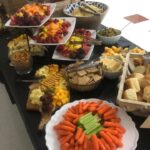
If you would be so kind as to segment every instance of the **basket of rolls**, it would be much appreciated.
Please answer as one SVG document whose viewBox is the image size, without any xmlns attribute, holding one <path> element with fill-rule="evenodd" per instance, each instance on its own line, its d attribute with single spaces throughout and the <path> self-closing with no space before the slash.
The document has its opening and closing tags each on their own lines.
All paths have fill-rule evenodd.
<svg viewBox="0 0 150 150">
<path fill-rule="evenodd" d="M 126 111 L 131 112 L 132 112 L 137 115 L 142 116 L 146 116 L 150 115 L 150 58 L 146 57 L 143 56 L 145 55 L 138 54 L 128 53 L 126 57 L 125 66 L 124 64 L 123 72 L 121 77 L 117 99 L 117 103 L 118 103 L 120 107 L 124 108 Z"/>
</svg>

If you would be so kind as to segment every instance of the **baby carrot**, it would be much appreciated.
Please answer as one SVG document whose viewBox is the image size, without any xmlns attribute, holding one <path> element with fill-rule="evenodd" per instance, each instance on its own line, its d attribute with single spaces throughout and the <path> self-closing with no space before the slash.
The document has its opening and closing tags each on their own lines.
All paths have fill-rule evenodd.
<svg viewBox="0 0 150 150">
<path fill-rule="evenodd" d="M 77 141 L 80 145 L 82 145 L 84 141 L 85 135 L 85 133 L 83 131 L 80 137 Z"/>
<path fill-rule="evenodd" d="M 70 141 L 71 142 L 69 142 L 71 147 L 74 147 L 75 145 L 75 141 L 74 136 L 73 136 Z"/>
<path fill-rule="evenodd" d="M 73 128 L 77 127 L 76 126 L 70 122 L 66 120 L 65 120 L 61 123 L 64 125 L 69 126 Z"/>
<path fill-rule="evenodd" d="M 77 144 L 74 149 L 75 150 L 79 150 L 79 146 Z"/>
<path fill-rule="evenodd" d="M 69 126 L 64 125 L 60 125 L 59 128 L 60 129 L 67 131 L 74 132 L 76 129 Z"/>
<path fill-rule="evenodd" d="M 102 142 L 106 149 L 107 150 L 111 150 L 110 146 L 109 145 L 104 139 L 105 138 L 101 138 L 101 142 Z"/>
<path fill-rule="evenodd" d="M 106 127 L 120 127 L 120 124 L 108 121 L 106 121 L 102 124 Z"/>
<path fill-rule="evenodd" d="M 82 114 L 83 112 L 83 102 L 79 102 L 78 110 L 79 114 Z"/>
<path fill-rule="evenodd" d="M 69 141 L 73 135 L 72 133 L 68 135 L 63 137 L 63 138 L 60 139 L 60 141 L 62 145 Z"/>
<path fill-rule="evenodd" d="M 78 117 L 78 115 L 73 113 L 66 113 L 65 116 L 70 118 L 74 119 Z"/>
<path fill-rule="evenodd" d="M 106 136 L 105 132 L 101 131 L 100 134 L 101 137 L 104 138 L 105 141 L 109 144 L 112 149 L 116 148 L 115 147 L 114 143 L 113 143 L 111 138 L 107 135 Z"/>
<path fill-rule="evenodd" d="M 91 140 L 88 140 L 88 150 L 93 150 L 93 144 Z"/>
<path fill-rule="evenodd" d="M 88 107 L 88 111 L 91 112 L 96 112 L 97 108 L 98 107 L 91 106 L 93 107 Z"/>
<path fill-rule="evenodd" d="M 73 120 L 72 122 L 75 124 L 77 123 L 80 118 L 80 115 L 79 117 Z"/>
<path fill-rule="evenodd" d="M 78 113 L 76 109 L 76 106 L 72 106 L 72 109 L 75 114 L 79 114 Z"/>
<path fill-rule="evenodd" d="M 68 117 L 64 116 L 64 119 L 70 122 L 74 121 L 73 120 L 73 119 L 67 116 Z"/>
<path fill-rule="evenodd" d="M 90 102 L 89 107 L 98 107 L 99 106 L 98 103 L 91 103 Z"/>
<path fill-rule="evenodd" d="M 118 131 L 114 130 L 110 128 L 105 128 L 102 130 L 110 133 L 114 135 L 118 135 Z"/>
<path fill-rule="evenodd" d="M 58 129 L 60 130 L 56 130 L 57 134 L 61 136 L 70 134 L 71 132 L 66 131 L 62 130 Z"/>
<path fill-rule="evenodd" d="M 105 120 L 116 119 L 118 117 L 114 114 L 111 115 L 105 116 L 103 116 L 104 121 Z"/>
<path fill-rule="evenodd" d="M 99 150 L 99 145 L 97 137 L 95 134 L 92 134 L 91 136 L 91 140 L 93 145 L 93 149 L 95 150 Z"/>
<path fill-rule="evenodd" d="M 120 133 L 122 134 L 125 133 L 126 130 L 124 130 L 126 129 L 120 126 L 117 126 L 115 129 Z"/>
<path fill-rule="evenodd" d="M 64 143 L 66 144 L 62 145 L 62 149 L 60 150 L 67 150 L 68 149 L 69 150 L 69 146 L 70 147 L 68 143 Z"/>
<path fill-rule="evenodd" d="M 87 150 L 88 148 L 88 139 L 86 134 L 85 136 L 83 146 L 83 150 Z"/>
<path fill-rule="evenodd" d="M 85 103 L 83 107 L 83 111 L 86 111 L 89 105 L 89 103 Z"/>
<path fill-rule="evenodd" d="M 107 150 L 101 139 L 102 139 L 102 138 L 98 140 L 99 142 L 99 144 L 100 150 Z"/>
<path fill-rule="evenodd" d="M 68 109 L 71 113 L 76 113 L 73 107 L 72 107 Z"/>
<path fill-rule="evenodd" d="M 109 105 L 105 104 L 104 104 L 99 108 L 98 113 L 98 114 L 102 115 L 103 114 L 109 110 L 112 109 Z"/>
<path fill-rule="evenodd" d="M 77 131 L 75 136 L 75 140 L 77 140 L 81 137 L 83 130 L 82 128 L 77 128 Z"/>
<path fill-rule="evenodd" d="M 123 147 L 123 144 L 120 139 L 119 139 L 115 136 L 108 132 L 105 133 L 112 139 L 113 143 L 115 143 L 115 145 L 119 147 Z"/>
<path fill-rule="evenodd" d="M 112 118 L 114 119 L 110 119 L 110 121 L 116 123 L 120 123 L 121 121 L 121 119 L 119 118 Z"/>
<path fill-rule="evenodd" d="M 113 108 L 109 110 L 104 114 L 104 117 L 107 116 L 111 115 L 116 113 L 118 109 L 117 108 Z"/>
</svg>

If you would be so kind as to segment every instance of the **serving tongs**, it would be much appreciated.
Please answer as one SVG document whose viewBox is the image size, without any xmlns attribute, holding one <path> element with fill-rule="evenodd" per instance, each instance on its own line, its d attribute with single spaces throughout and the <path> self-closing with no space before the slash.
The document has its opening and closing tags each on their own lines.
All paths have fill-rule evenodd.
<svg viewBox="0 0 150 150">
<path fill-rule="evenodd" d="M 102 41 L 96 40 L 92 40 L 88 41 L 70 41 L 71 44 L 83 44 L 86 43 L 84 44 L 95 45 L 102 45 Z"/>
<path fill-rule="evenodd" d="M 82 41 L 73 41 L 75 40 L 71 41 L 70 39 L 70 44 L 82 44 L 86 43 L 84 44 L 95 45 L 102 45 L 102 41 L 95 39 L 91 38 L 85 41 L 84 40 Z M 83 37 L 83 36 L 82 35 L 82 37 Z M 86 37 L 85 36 L 85 38 L 86 38 Z"/>
<path fill-rule="evenodd" d="M 98 58 L 100 57 L 96 58 L 92 60 L 87 61 L 81 64 L 73 66 L 68 66 L 64 69 L 68 72 L 70 72 L 79 71 L 84 69 L 88 69 L 89 68 L 98 66 L 100 63 L 100 58 Z"/>
<path fill-rule="evenodd" d="M 81 9 L 81 10 L 94 15 L 96 15 L 96 16 L 100 16 L 100 14 L 96 11 L 90 7 L 88 4 L 87 4 L 84 1 L 81 6 L 78 7 Z M 84 7 L 81 7 L 84 6 Z M 84 8 L 85 7 L 85 8 Z"/>
</svg>

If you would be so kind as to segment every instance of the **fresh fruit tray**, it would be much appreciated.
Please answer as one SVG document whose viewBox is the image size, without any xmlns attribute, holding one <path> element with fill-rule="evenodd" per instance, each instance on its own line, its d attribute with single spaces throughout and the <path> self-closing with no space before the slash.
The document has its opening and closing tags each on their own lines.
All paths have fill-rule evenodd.
<svg viewBox="0 0 150 150">
<path fill-rule="evenodd" d="M 67 104 L 60 109 L 55 114 L 48 123 L 46 127 L 46 144 L 49 150 L 53 149 L 58 150 L 69 149 L 74 150 L 78 149 L 87 150 L 87 149 L 92 150 L 92 149 L 97 150 L 105 149 L 116 150 L 120 150 L 135 149 L 137 145 L 137 141 L 139 136 L 134 123 L 131 119 L 127 114 L 127 113 L 118 107 L 110 103 L 97 99 L 85 99 Z"/>
<path fill-rule="evenodd" d="M 79 59 L 88 60 L 90 57 L 94 47 L 94 45 L 90 45 L 86 42 L 90 41 L 91 38 L 94 39 L 96 38 L 96 31 L 94 30 L 90 30 L 82 28 L 78 28 L 80 29 L 75 29 L 74 33 L 73 34 L 67 42 L 66 44 L 57 46 L 55 50 L 52 58 L 54 59 L 63 60 L 74 60 Z M 73 43 L 76 42 L 78 43 Z"/>
<path fill-rule="evenodd" d="M 74 29 L 76 21 L 76 19 L 72 17 L 61 17 L 57 18 L 53 18 L 49 20 L 34 34 L 33 38 L 34 39 L 30 41 L 31 44 L 44 45 L 53 45 L 62 44 L 66 43 L 66 42 L 70 37 Z"/>
<path fill-rule="evenodd" d="M 25 5 L 21 8 L 13 15 L 11 17 L 6 23 L 5 26 L 8 27 L 26 28 L 29 27 L 39 27 L 43 25 L 50 17 L 53 13 L 55 9 L 56 5 L 55 3 L 49 4 L 51 3 L 43 3 L 45 4 L 37 3 L 30 3 Z"/>
</svg>

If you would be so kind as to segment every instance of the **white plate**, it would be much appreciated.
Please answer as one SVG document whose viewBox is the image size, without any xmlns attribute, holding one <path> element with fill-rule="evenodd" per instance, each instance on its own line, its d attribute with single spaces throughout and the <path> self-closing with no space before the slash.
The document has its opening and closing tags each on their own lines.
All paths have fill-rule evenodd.
<svg viewBox="0 0 150 150">
<path fill-rule="evenodd" d="M 69 103 L 65 105 L 53 115 L 51 119 L 46 126 L 46 133 L 45 137 L 46 141 L 46 144 L 48 148 L 48 150 L 60 150 L 59 140 L 58 142 L 57 137 L 57 136 L 53 128 L 56 124 L 57 124 L 63 119 L 63 115 L 71 106 L 76 105 L 81 101 L 85 102 L 90 101 L 98 101 L 98 99 L 90 98 L 92 99 L 86 99 L 75 101 L 71 103 Z M 106 102 L 108 104 L 112 106 L 113 107 L 117 107 L 118 109 L 118 111 L 117 116 L 121 118 L 121 122 L 122 126 L 126 129 L 126 131 L 123 137 L 123 142 L 124 146 L 121 148 L 116 149 L 119 150 L 135 150 L 137 146 L 137 142 L 139 137 L 139 135 L 134 123 L 131 118 L 124 110 L 119 107 L 114 105 L 114 104 Z"/>
<path fill-rule="evenodd" d="M 74 17 L 59 17 L 55 18 L 51 18 L 54 19 L 64 19 L 70 23 L 71 25 L 68 29 L 68 34 L 65 36 L 63 38 L 59 43 L 39 43 L 32 39 L 31 41 L 30 39 L 30 44 L 32 44 L 36 45 L 34 44 L 39 45 L 58 45 L 65 44 L 72 34 L 73 31 L 75 27 L 76 22 L 76 18 Z M 37 35 L 39 31 L 40 30 L 36 31 L 34 35 Z"/>
<path fill-rule="evenodd" d="M 35 25 L 37 26 L 33 25 L 35 26 L 25 26 L 13 25 L 9 24 L 11 23 L 11 19 L 8 20 L 5 24 L 6 27 L 10 27 L 21 28 L 31 28 L 36 27 L 36 28 L 40 27 L 46 22 L 48 22 L 46 21 L 50 18 L 54 11 L 56 7 L 56 3 L 44 3 L 43 5 L 51 6 L 50 7 L 50 14 L 47 16 L 42 20 L 40 25 Z"/>
<path fill-rule="evenodd" d="M 74 61 L 78 59 L 73 59 L 66 57 L 62 56 L 58 51 L 57 53 L 57 46 L 56 49 L 55 49 L 53 54 L 52 59 L 61 60 Z M 94 45 L 92 45 L 91 44 L 90 49 L 88 53 L 82 60 L 89 60 L 90 57 L 94 48 Z M 91 37 L 95 39 L 96 37 L 96 30 L 87 30 L 90 31 L 92 33 Z"/>
</svg>

